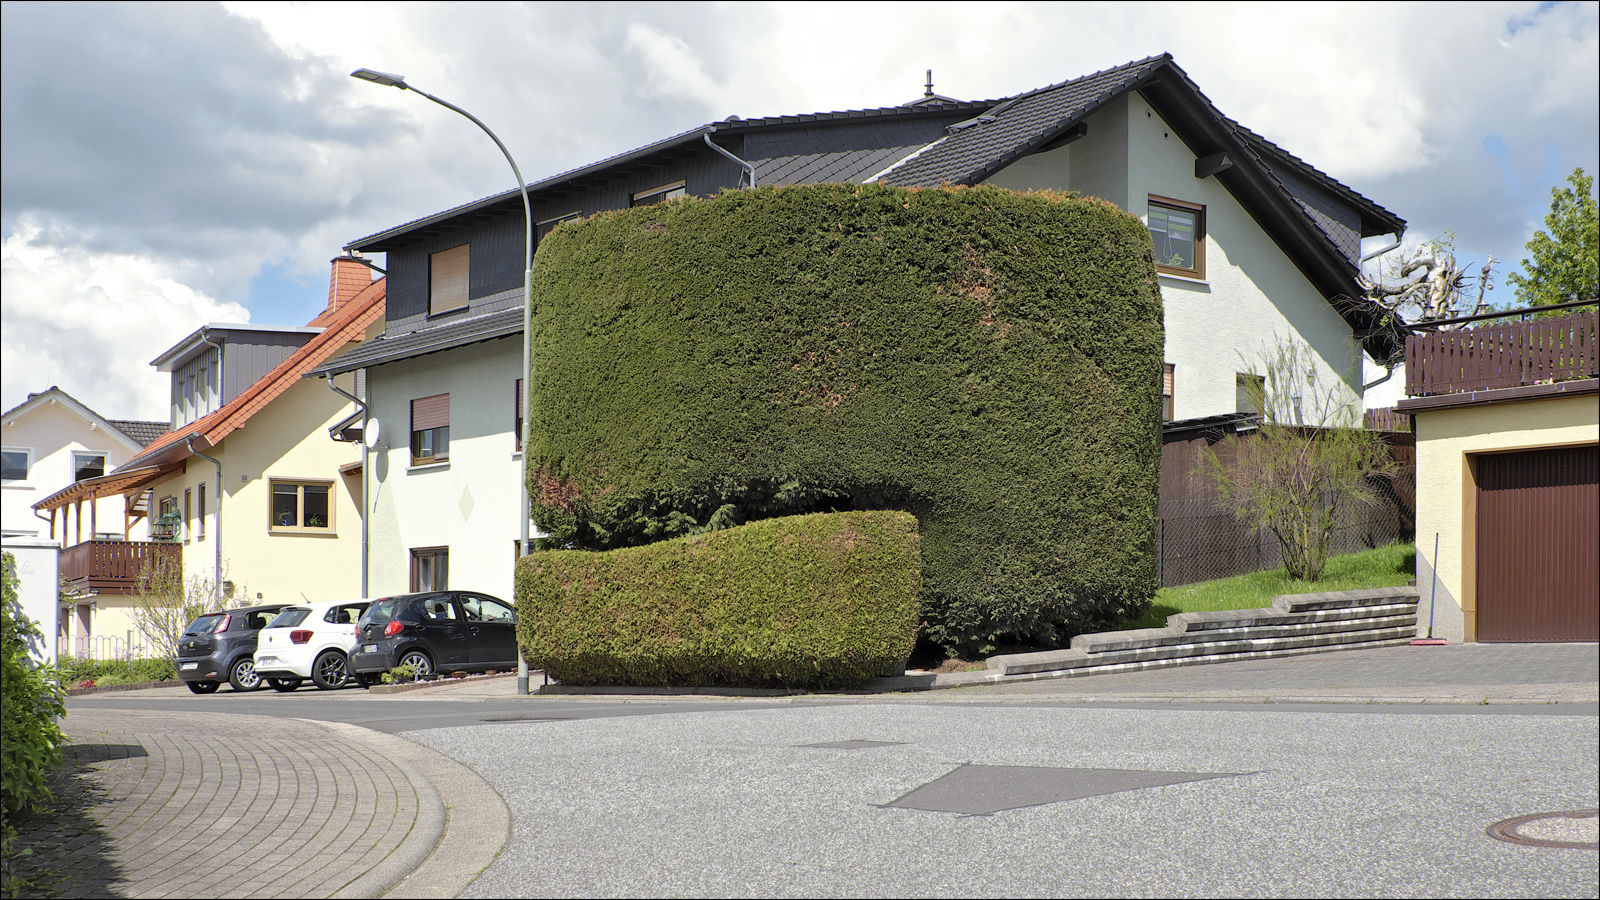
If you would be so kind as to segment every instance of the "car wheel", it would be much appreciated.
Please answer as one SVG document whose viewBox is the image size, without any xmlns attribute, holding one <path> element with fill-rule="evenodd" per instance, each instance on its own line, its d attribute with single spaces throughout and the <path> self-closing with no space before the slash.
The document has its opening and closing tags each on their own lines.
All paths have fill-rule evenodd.
<svg viewBox="0 0 1600 900">
<path fill-rule="evenodd" d="M 312 680 L 318 689 L 329 690 L 342 687 L 349 681 L 349 672 L 346 657 L 337 651 L 328 650 L 317 657 L 312 668 Z"/>
<path fill-rule="evenodd" d="M 244 657 L 234 663 L 230 670 L 229 680 L 234 690 L 240 692 L 254 691 L 262 688 L 262 680 L 256 673 L 253 659 L 249 657 Z"/>
<path fill-rule="evenodd" d="M 302 680 L 298 678 L 267 678 L 268 684 L 275 690 L 281 692 L 291 692 L 297 689 L 301 685 Z"/>
<path fill-rule="evenodd" d="M 404 654 L 399 662 L 400 666 L 412 666 L 415 680 L 422 680 L 433 674 L 433 665 L 430 657 L 425 653 L 419 650 L 412 650 Z"/>
<path fill-rule="evenodd" d="M 194 693 L 200 695 L 207 695 L 215 692 L 219 689 L 220 684 L 213 682 L 186 682 L 187 687 Z"/>
</svg>

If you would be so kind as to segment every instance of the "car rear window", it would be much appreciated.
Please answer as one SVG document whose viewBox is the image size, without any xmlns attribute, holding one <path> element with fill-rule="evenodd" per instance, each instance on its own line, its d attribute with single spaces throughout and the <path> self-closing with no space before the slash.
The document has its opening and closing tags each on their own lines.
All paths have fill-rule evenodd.
<svg viewBox="0 0 1600 900">
<path fill-rule="evenodd" d="M 397 616 L 404 606 L 404 600 L 396 598 L 385 598 L 373 602 L 362 615 L 359 621 L 362 625 L 369 624 L 385 625 Z"/>
<path fill-rule="evenodd" d="M 272 628 L 297 626 L 301 624 L 311 612 L 310 608 L 292 607 L 280 612 L 266 627 Z"/>
<path fill-rule="evenodd" d="M 203 615 L 197 619 L 186 629 L 186 634 L 204 635 L 213 633 L 226 617 L 223 613 Z"/>
</svg>

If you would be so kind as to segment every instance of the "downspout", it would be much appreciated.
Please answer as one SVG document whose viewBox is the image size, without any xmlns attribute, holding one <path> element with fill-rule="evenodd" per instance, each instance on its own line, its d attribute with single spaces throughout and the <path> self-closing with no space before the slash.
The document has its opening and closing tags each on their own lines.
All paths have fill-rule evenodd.
<svg viewBox="0 0 1600 900">
<path fill-rule="evenodd" d="M 222 585 L 220 574 L 222 557 L 223 519 L 222 515 L 224 494 L 222 466 L 219 460 L 194 449 L 193 444 L 194 437 L 190 436 L 184 443 L 191 454 L 210 461 L 215 466 L 217 479 L 216 501 L 217 505 L 217 514 L 213 587 L 214 591 L 214 601 L 220 605 Z"/>
<path fill-rule="evenodd" d="M 712 141 L 710 135 L 715 127 L 703 134 L 705 144 L 742 168 L 748 175 L 750 189 L 755 188 L 756 184 L 755 166 L 741 159 Z"/>
<path fill-rule="evenodd" d="M 330 389 L 355 403 L 363 416 L 362 465 L 361 563 L 361 598 L 368 598 L 369 542 L 369 459 L 370 449 L 365 439 L 370 429 L 370 408 L 366 402 L 343 390 L 334 383 L 331 376 L 327 376 L 326 380 Z M 370 393 L 370 376 L 368 382 L 368 390 Z"/>
</svg>

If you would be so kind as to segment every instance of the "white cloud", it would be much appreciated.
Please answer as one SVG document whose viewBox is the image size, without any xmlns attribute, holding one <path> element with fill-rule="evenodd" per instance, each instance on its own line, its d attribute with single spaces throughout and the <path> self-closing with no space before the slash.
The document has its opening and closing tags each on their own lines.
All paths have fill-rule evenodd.
<svg viewBox="0 0 1600 900">
<path fill-rule="evenodd" d="M 154 258 L 84 250 L 82 238 L 47 227 L 25 215 L 0 247 L 0 295 L 3 299 L 5 325 L 0 341 L 3 351 L 3 406 L 10 409 L 28 396 L 55 384 L 109 418 L 166 419 L 169 396 L 168 378 L 151 367 L 148 362 L 188 333 L 209 322 L 248 322 L 249 314 L 245 307 L 208 296 L 179 281 L 182 265 Z"/>
<path fill-rule="evenodd" d="M 680 38 L 644 23 L 633 23 L 628 28 L 625 47 L 640 56 L 646 70 L 650 95 L 685 100 L 709 107 L 717 107 L 725 102 L 726 90 L 710 76 L 700 55 Z"/>
</svg>

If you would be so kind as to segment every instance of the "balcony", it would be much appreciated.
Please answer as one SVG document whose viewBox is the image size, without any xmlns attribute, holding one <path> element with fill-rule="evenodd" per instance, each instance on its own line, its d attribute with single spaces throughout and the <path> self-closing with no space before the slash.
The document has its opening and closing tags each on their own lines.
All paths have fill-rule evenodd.
<svg viewBox="0 0 1600 900">
<path fill-rule="evenodd" d="M 1411 398 L 1397 405 L 1401 411 L 1496 402 L 1567 393 L 1585 393 L 1594 390 L 1594 381 L 1600 374 L 1600 346 L 1596 346 L 1600 314 L 1590 311 L 1570 315 L 1483 326 L 1468 330 L 1413 334 L 1405 340 L 1406 394 Z"/>
<path fill-rule="evenodd" d="M 108 540 L 94 540 L 80 543 L 62 550 L 60 557 L 60 573 L 66 590 L 74 593 L 135 594 L 139 573 L 158 559 L 164 559 L 173 565 L 181 566 L 182 545 L 176 543 Z"/>
</svg>

